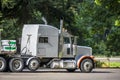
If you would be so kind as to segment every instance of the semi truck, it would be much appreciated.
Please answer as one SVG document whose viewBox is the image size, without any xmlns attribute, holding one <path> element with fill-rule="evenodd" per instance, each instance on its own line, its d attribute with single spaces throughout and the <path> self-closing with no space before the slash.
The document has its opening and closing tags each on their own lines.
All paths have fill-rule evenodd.
<svg viewBox="0 0 120 80">
<path fill-rule="evenodd" d="M 0 38 L 0 73 L 9 69 L 12 72 L 19 72 L 26 68 L 30 70 L 31 71 L 35 71 L 38 69 L 49 69 L 47 68 L 54 69 L 65 69 L 69 72 L 73 72 L 77 69 L 80 69 L 81 72 L 83 72 L 87 73 L 92 71 L 95 66 L 95 62 L 94 57 L 92 54 L 92 47 L 82 46 L 77 45 L 77 36 L 71 35 L 68 31 L 63 28 L 63 20 L 61 20 L 60 23 L 60 29 L 57 28 L 53 26 L 45 24 L 25 24 L 23 27 L 21 41 L 20 48 L 20 52 L 18 55 L 17 51 L 16 40 L 1 40 Z"/>
</svg>

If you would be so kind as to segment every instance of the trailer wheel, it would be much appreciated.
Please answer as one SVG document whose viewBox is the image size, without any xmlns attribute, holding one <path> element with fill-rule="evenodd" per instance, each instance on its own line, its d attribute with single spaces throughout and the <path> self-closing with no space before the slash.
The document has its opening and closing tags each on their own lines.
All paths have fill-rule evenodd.
<svg viewBox="0 0 120 80">
<path fill-rule="evenodd" d="M 33 58 L 29 61 L 28 65 L 28 69 L 31 71 L 35 71 L 39 68 L 40 64 L 38 63 L 40 63 L 38 59 L 37 58 Z"/>
<path fill-rule="evenodd" d="M 83 72 L 88 73 L 92 71 L 93 67 L 93 63 L 91 59 L 84 59 L 81 63 L 80 68 L 81 72 Z"/>
<path fill-rule="evenodd" d="M 19 58 L 12 58 L 9 63 L 10 70 L 13 72 L 18 72 L 22 71 L 24 67 L 24 63 L 23 59 Z"/>
<path fill-rule="evenodd" d="M 6 64 L 7 66 L 6 61 L 3 57 L 2 57 L 0 57 L 0 72 L 4 71 L 6 68 Z"/>
<path fill-rule="evenodd" d="M 77 69 L 65 69 L 69 72 L 73 72 Z"/>
</svg>

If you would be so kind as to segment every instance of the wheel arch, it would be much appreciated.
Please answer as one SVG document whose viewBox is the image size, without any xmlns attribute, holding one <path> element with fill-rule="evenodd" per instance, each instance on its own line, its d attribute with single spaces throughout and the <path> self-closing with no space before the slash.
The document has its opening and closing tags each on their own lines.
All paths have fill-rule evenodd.
<svg viewBox="0 0 120 80">
<path fill-rule="evenodd" d="M 40 59 L 37 57 L 31 57 L 27 59 L 26 64 L 27 65 L 28 65 L 30 60 L 35 59 L 37 59 L 39 62 L 40 64 Z"/>
<path fill-rule="evenodd" d="M 94 60 L 94 56 L 81 56 L 77 61 L 77 67 L 80 68 L 81 62 L 85 59 L 90 59 L 93 63 L 93 67 L 95 67 Z"/>
</svg>

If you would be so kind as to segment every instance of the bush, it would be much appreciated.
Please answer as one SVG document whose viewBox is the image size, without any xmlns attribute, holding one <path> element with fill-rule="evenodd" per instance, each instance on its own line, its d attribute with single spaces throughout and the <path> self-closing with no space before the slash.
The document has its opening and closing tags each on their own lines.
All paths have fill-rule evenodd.
<svg viewBox="0 0 120 80">
<path fill-rule="evenodd" d="M 96 66 L 97 68 L 101 68 L 104 63 L 105 62 L 97 61 L 96 62 Z"/>
</svg>

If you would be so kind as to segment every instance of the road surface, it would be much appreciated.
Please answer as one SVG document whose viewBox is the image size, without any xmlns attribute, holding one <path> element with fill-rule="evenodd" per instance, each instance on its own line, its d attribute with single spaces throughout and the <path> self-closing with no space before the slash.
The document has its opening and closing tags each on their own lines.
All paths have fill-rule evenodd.
<svg viewBox="0 0 120 80">
<path fill-rule="evenodd" d="M 10 72 L 0 72 L 0 80 L 120 80 L 120 69 L 95 69 L 90 73 L 82 73 L 79 71 L 78 70 L 75 72 L 70 73 L 65 70 L 57 69 L 58 70 L 53 69 L 47 70 L 49 69 L 45 70 L 47 69 L 43 70 L 39 70 L 35 72 L 25 71 L 16 73 Z"/>
<path fill-rule="evenodd" d="M 111 58 L 107 58 L 103 57 L 105 58 L 95 58 L 95 60 L 104 62 L 105 61 L 116 62 L 120 62 L 120 58 L 113 58 L 115 57 Z"/>
</svg>

